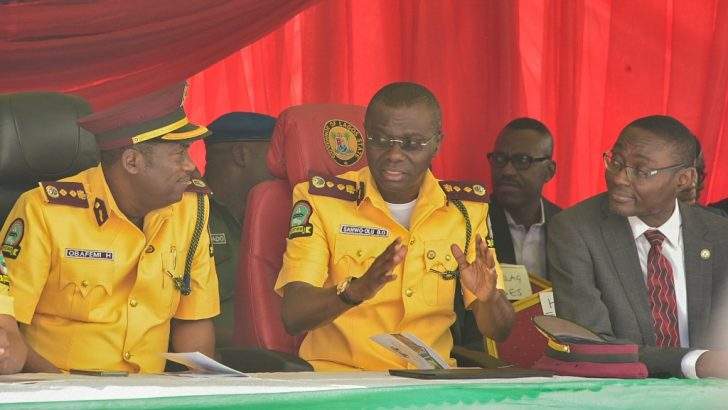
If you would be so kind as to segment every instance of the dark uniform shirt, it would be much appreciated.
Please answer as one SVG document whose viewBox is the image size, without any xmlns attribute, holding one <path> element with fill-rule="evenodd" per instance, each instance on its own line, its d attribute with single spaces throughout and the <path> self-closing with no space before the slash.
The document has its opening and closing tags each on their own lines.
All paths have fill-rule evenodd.
<svg viewBox="0 0 728 410">
<path fill-rule="evenodd" d="M 241 224 L 234 217 L 226 206 L 215 200 L 214 194 L 211 198 L 210 229 L 211 242 L 214 248 L 215 262 L 219 284 L 219 293 L 221 313 L 214 320 L 217 347 L 225 347 L 232 346 L 232 339 L 234 323 L 234 292 L 237 280 L 238 255 L 241 235 Z"/>
</svg>

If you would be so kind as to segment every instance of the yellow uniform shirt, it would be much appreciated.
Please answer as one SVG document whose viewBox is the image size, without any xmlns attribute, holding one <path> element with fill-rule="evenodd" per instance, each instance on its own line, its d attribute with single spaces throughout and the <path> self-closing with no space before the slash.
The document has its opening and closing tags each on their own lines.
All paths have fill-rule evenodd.
<svg viewBox="0 0 728 410">
<path fill-rule="evenodd" d="M 453 342 L 449 329 L 455 318 L 453 307 L 456 280 L 447 280 L 434 271 L 442 272 L 456 270 L 457 264 L 449 248 L 454 243 L 464 250 L 466 237 L 465 218 L 444 192 L 454 193 L 455 185 L 438 183 L 431 173 L 427 173 L 412 215 L 409 231 L 395 221 L 375 185 L 369 168 L 347 173 L 337 178 L 315 178 L 295 186 L 293 194 L 294 206 L 289 237 L 282 267 L 275 288 L 278 293 L 288 283 L 298 281 L 321 287 L 331 287 L 351 276 L 358 277 L 364 274 L 376 257 L 398 236 L 408 248 L 405 260 L 394 269 L 397 279 L 387 284 L 372 298 L 345 312 L 331 323 L 310 331 L 301 345 L 300 356 L 311 363 L 316 370 L 351 370 L 355 369 L 378 370 L 409 367 L 406 362 L 371 340 L 371 336 L 383 333 L 412 332 L 431 346 L 444 358 L 449 358 Z M 467 255 L 471 262 L 475 257 L 475 234 L 479 232 L 484 239 L 488 234 L 487 216 L 488 206 L 485 202 L 463 201 L 471 221 L 472 233 Z M 473 194 L 472 184 L 465 192 L 458 184 L 457 193 L 484 201 L 485 190 L 479 185 Z M 471 304 L 475 297 L 467 291 L 465 297 L 466 304 Z M 498 285 L 502 289 L 502 276 L 498 267 L 499 276 Z"/>
<path fill-rule="evenodd" d="M 168 351 L 171 317 L 189 320 L 208 318 L 219 314 L 218 284 L 206 226 L 209 213 L 207 198 L 203 201 L 204 223 L 197 248 L 191 260 L 191 294 L 182 297 L 174 278 L 182 278 L 198 212 L 198 194 L 186 192 L 180 202 L 147 214 L 141 231 L 119 211 L 106 183 L 102 169 L 98 166 L 56 183 L 46 183 L 21 195 L 7 219 L 0 235 L 3 240 L 2 251 L 9 269 L 10 295 L 14 301 L 14 311 L 0 300 L 0 314 L 12 314 L 21 324 L 21 330 L 30 346 L 60 369 L 107 369 L 148 372 L 162 372 L 165 362 L 162 353 Z"/>
</svg>

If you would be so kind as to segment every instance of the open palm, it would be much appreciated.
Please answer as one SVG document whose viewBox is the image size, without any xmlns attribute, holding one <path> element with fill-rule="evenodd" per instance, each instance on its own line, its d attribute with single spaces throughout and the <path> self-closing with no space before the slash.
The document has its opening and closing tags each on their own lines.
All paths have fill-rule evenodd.
<svg viewBox="0 0 728 410">
<path fill-rule="evenodd" d="M 451 247 L 452 252 L 459 266 L 460 276 L 463 286 L 471 292 L 481 301 L 485 302 L 491 300 L 497 293 L 497 273 L 495 267 L 495 259 L 492 252 L 486 245 L 480 235 L 476 235 L 476 259 L 469 264 L 465 255 L 458 245 L 454 244 Z"/>
</svg>

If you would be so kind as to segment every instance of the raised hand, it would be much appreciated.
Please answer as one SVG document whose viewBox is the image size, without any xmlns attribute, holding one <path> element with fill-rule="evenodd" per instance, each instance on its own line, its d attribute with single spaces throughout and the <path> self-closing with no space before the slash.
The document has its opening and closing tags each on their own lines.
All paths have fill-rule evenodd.
<svg viewBox="0 0 728 410">
<path fill-rule="evenodd" d="M 359 301 L 363 301 L 371 298 L 387 283 L 397 278 L 396 275 L 392 274 L 392 269 L 404 260 L 407 250 L 405 246 L 401 244 L 401 239 L 397 238 L 377 257 L 367 271 L 362 276 L 352 283 L 347 290 L 347 294 L 352 300 Z"/>
<path fill-rule="evenodd" d="M 496 287 L 497 281 L 497 273 L 495 267 L 495 259 L 492 253 L 480 235 L 476 235 L 476 258 L 472 263 L 468 263 L 466 256 L 456 243 L 451 246 L 451 251 L 459 266 L 460 276 L 463 286 L 475 295 L 481 302 L 489 302 L 499 293 Z"/>
</svg>

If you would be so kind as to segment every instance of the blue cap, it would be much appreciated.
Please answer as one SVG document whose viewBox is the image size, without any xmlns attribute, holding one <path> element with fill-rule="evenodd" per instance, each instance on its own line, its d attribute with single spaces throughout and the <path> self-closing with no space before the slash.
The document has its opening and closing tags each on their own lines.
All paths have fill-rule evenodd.
<svg viewBox="0 0 728 410">
<path fill-rule="evenodd" d="M 276 118 L 263 114 L 248 112 L 231 112 L 221 116 L 208 125 L 208 129 L 212 134 L 206 138 L 205 143 L 210 144 L 221 142 L 250 141 L 270 141 L 276 121 Z"/>
</svg>

